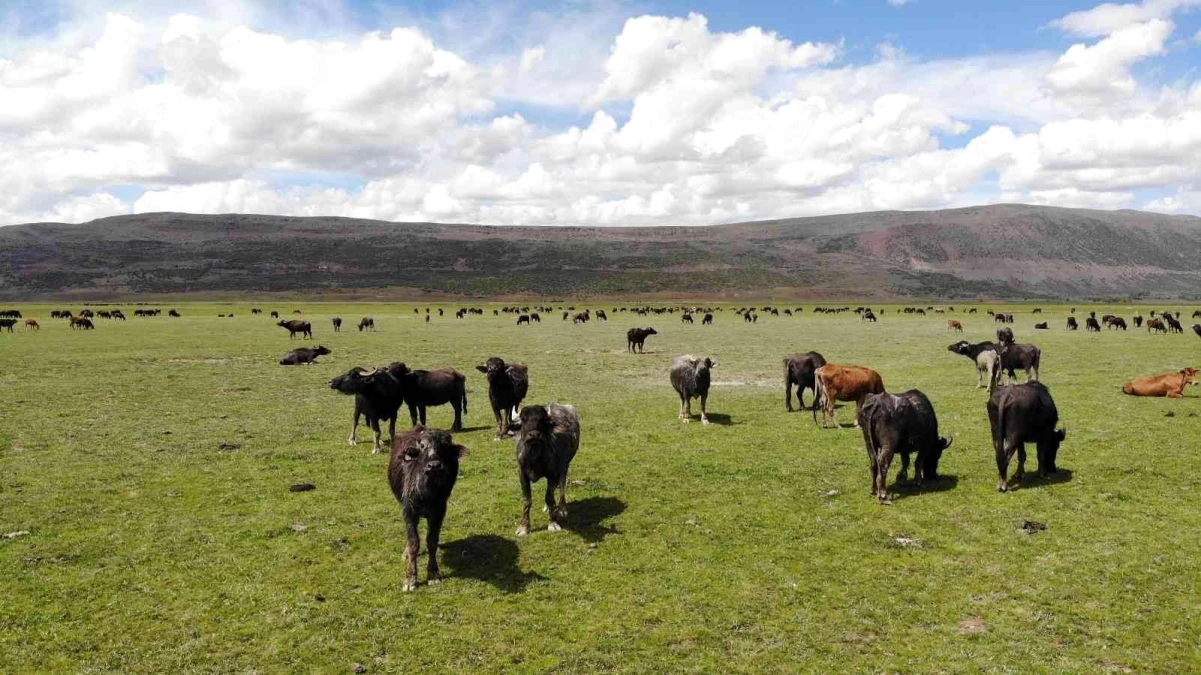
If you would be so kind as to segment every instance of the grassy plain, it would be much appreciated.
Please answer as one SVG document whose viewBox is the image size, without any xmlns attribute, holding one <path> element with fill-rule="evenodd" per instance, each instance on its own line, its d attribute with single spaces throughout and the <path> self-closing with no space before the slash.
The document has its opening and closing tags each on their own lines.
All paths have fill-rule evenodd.
<svg viewBox="0 0 1201 675">
<path fill-rule="evenodd" d="M 346 672 L 356 662 L 375 672 L 1196 672 L 1201 666 L 1201 477 L 1196 473 L 1201 406 L 1196 388 L 1182 400 L 1128 398 L 1119 389 L 1129 377 L 1200 365 L 1196 336 L 1065 332 L 1066 307 L 1048 307 L 1040 318 L 1016 306 L 1018 339 L 1041 346 L 1043 374 L 1069 430 L 1056 481 L 1030 480 L 1009 494 L 997 494 L 983 392 L 967 359 L 949 352 L 945 317 L 903 317 L 891 306 L 874 326 L 850 316 L 767 317 L 747 326 L 727 307 L 710 327 L 618 313 L 609 322 L 575 326 L 548 315 L 540 325 L 517 327 L 510 316 L 454 319 L 450 312 L 426 325 L 407 305 L 328 305 L 300 302 L 266 309 L 302 308 L 316 328 L 314 341 L 292 340 L 267 317 L 251 317 L 248 304 L 178 304 L 184 318 L 128 319 L 83 334 L 48 316 L 50 307 L 17 305 L 44 328 L 0 335 L 0 533 L 29 532 L 0 540 L 0 672 Z M 352 367 L 394 360 L 416 367 L 453 366 L 468 376 L 470 410 L 457 440 L 469 447 L 443 533 L 443 584 L 401 593 L 403 526 L 385 478 L 386 456 L 346 445 L 352 401 L 326 388 L 327 379 Z M 943 482 L 923 492 L 898 485 L 890 508 L 870 499 L 866 457 L 858 430 L 819 430 L 809 412 L 785 413 L 780 372 L 784 354 L 814 349 L 831 361 L 875 366 L 890 390 L 923 389 L 935 404 L 943 434 L 956 437 L 942 464 Z M 515 538 L 520 509 L 512 441 L 494 442 L 484 383 L 474 366 L 493 354 L 531 366 L 530 402 L 567 401 L 580 409 L 584 438 L 572 470 L 567 531 L 549 534 L 538 512 L 529 538 Z M 715 357 L 712 426 L 680 424 L 666 372 L 672 356 L 687 352 Z M 301 344 L 325 344 L 334 352 L 312 367 L 281 368 L 277 358 Z M 644 356 L 624 353 L 624 331 L 637 324 L 657 327 Z M 988 339 L 994 328 L 982 307 L 979 316 L 957 314 L 970 341 Z M 375 333 L 330 330 L 332 316 L 375 316 Z M 1045 532 L 1025 534 L 1019 528 L 1025 518 L 1048 524 Z M 435 408 L 430 424 L 449 425 L 450 408 Z M 311 493 L 288 492 L 300 481 L 317 485 Z M 1034 320 L 1048 320 L 1053 330 L 1033 332 Z"/>
</svg>

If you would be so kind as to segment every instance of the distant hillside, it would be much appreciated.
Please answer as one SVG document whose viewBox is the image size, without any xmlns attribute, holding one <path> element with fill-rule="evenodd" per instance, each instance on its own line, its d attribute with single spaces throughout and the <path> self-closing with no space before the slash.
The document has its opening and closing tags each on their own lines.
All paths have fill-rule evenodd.
<svg viewBox="0 0 1201 675">
<path fill-rule="evenodd" d="M 106 218 L 79 225 L 46 223 L 0 227 L 0 297 L 5 300 L 171 293 L 363 293 L 400 298 L 426 294 L 471 296 L 720 295 L 737 293 L 800 298 L 975 298 L 1201 297 L 1201 218 L 1130 211 L 1102 211 L 1021 205 L 999 205 L 925 212 L 880 212 L 701 227 L 611 228 L 549 227 L 496 227 L 324 218 L 162 213 Z"/>
</svg>

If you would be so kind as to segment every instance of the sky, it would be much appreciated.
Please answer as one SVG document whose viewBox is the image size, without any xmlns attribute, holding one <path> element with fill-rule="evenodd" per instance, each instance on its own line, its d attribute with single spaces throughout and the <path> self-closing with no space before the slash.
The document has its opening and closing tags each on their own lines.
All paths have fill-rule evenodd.
<svg viewBox="0 0 1201 675">
<path fill-rule="evenodd" d="M 1201 215 L 1201 0 L 1147 0 L 1131 3 L 915 0 L 516 2 L 321 0 L 274 2 L 247 0 L 3 0 L 0 4 L 0 225 L 47 221 L 77 223 L 112 215 L 161 211 L 329 216 L 504 225 L 689 225 L 891 209 L 931 209 L 1010 202 Z"/>
</svg>

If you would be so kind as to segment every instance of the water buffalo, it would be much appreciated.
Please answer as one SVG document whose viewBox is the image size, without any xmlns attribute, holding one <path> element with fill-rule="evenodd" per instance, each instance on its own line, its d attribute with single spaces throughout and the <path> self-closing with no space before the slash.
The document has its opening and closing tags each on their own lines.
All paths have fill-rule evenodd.
<svg viewBox="0 0 1201 675">
<path fill-rule="evenodd" d="M 627 333 L 627 351 L 643 353 L 645 340 L 650 336 L 658 334 L 656 330 L 652 328 L 631 328 Z"/>
<path fill-rule="evenodd" d="M 806 388 L 816 391 L 814 371 L 827 364 L 825 358 L 818 352 L 812 351 L 804 354 L 795 354 L 785 357 L 783 361 L 785 385 L 785 396 L 786 410 L 792 413 L 792 386 L 796 384 L 796 392 L 800 409 L 804 411 L 803 393 Z"/>
<path fill-rule="evenodd" d="M 1201 337 L 1201 324 L 1193 324 L 1192 327 L 1193 331 L 1200 337 Z"/>
<path fill-rule="evenodd" d="M 553 403 L 546 406 L 527 406 L 520 411 L 520 427 L 517 432 L 516 451 L 523 502 L 522 516 L 517 535 L 524 536 L 530 532 L 531 485 L 544 477 L 547 481 L 545 499 L 549 522 L 548 530 L 553 532 L 561 529 L 558 521 L 566 517 L 566 499 L 569 465 L 578 451 L 580 436 L 580 426 L 578 414 L 573 406 Z M 554 495 L 556 488 L 559 492 L 559 501 L 556 506 Z"/>
<path fill-rule="evenodd" d="M 456 432 L 462 430 L 462 415 L 467 412 L 467 399 L 465 391 L 466 377 L 451 368 L 432 370 L 411 370 L 403 363 L 396 362 L 389 365 L 388 371 L 401 382 L 401 394 L 409 410 L 412 424 L 426 425 L 426 408 L 450 403 L 454 411 L 454 420 L 451 430 Z"/>
<path fill-rule="evenodd" d="M 358 325 L 358 329 L 360 332 L 365 331 L 374 331 L 375 326 L 373 317 L 363 317 Z"/>
<path fill-rule="evenodd" d="M 417 586 L 417 558 L 420 548 L 418 525 L 421 518 L 427 519 L 427 583 L 434 584 L 440 581 L 437 557 L 440 533 L 447 509 L 447 503 L 457 479 L 460 459 L 468 454 L 465 447 L 455 444 L 449 432 L 420 426 L 394 437 L 388 470 L 388 478 L 391 489 L 401 508 L 406 530 L 404 591 L 414 591 Z"/>
<path fill-rule="evenodd" d="M 1066 324 L 1067 329 L 1073 331 L 1078 330 L 1078 323 L 1074 317 L 1068 317 Z"/>
<path fill-rule="evenodd" d="M 329 349 L 322 346 L 308 348 L 299 348 L 291 351 L 279 360 L 279 364 L 286 366 L 290 365 L 311 364 L 315 363 L 318 356 L 331 354 Z"/>
<path fill-rule="evenodd" d="M 702 320 L 702 325 L 712 325 L 713 321 L 713 313 L 706 313 Z"/>
<path fill-rule="evenodd" d="M 85 330 L 90 330 L 94 329 L 94 325 L 90 319 L 80 316 L 82 317 L 72 317 L 70 320 L 70 325 L 72 329 L 79 328 Z M 11 325 L 10 330 L 11 332 Z"/>
<path fill-rule="evenodd" d="M 1100 332 L 1101 328 L 1097 320 L 1091 316 L 1086 319 L 1086 332 Z"/>
<path fill-rule="evenodd" d="M 517 325 L 521 325 L 524 324 L 529 325 L 531 320 L 531 316 L 524 314 L 518 316 Z"/>
<path fill-rule="evenodd" d="M 373 453 L 382 452 L 380 420 L 390 421 L 388 438 L 392 439 L 395 434 L 395 427 L 399 409 L 403 402 L 402 384 L 397 374 L 386 368 L 369 370 L 357 366 L 344 374 L 330 380 L 329 387 L 344 394 L 354 396 L 354 407 L 352 427 L 347 443 L 352 446 L 357 445 L 356 437 L 360 416 L 365 416 L 369 427 L 374 433 Z"/>
<path fill-rule="evenodd" d="M 176 310 L 172 309 L 168 311 L 168 316 L 171 317 L 176 318 L 180 318 L 181 314 Z"/>
<path fill-rule="evenodd" d="M 1066 435 L 1066 429 L 1055 430 L 1058 420 L 1058 411 L 1049 391 L 1041 382 L 1034 381 L 1018 385 L 1000 387 L 992 393 L 987 406 L 998 471 L 998 491 L 1005 492 L 1009 490 L 1007 474 L 1009 464 L 1015 452 L 1018 454 L 1018 467 L 1013 479 L 1020 482 L 1024 477 L 1026 455 L 1025 444 L 1032 441 L 1037 444 L 1038 469 L 1041 476 L 1047 476 L 1057 471 L 1056 462 L 1057 452 Z"/>
<path fill-rule="evenodd" d="M 996 334 L 998 343 L 1003 346 L 1004 345 L 1014 342 L 1014 335 L 1012 329 L 1007 327 L 1004 327 L 997 330 Z"/>
<path fill-rule="evenodd" d="M 963 332 L 963 327 L 960 321 L 956 320 L 948 320 L 947 325 L 948 330 L 954 330 L 961 333 Z"/>
<path fill-rule="evenodd" d="M 987 375 L 989 391 L 993 389 L 997 370 L 1000 359 L 998 353 L 996 344 L 992 342 L 985 342 L 973 344 L 966 341 L 960 341 L 948 346 L 948 351 L 967 357 L 975 363 L 978 376 L 976 388 L 984 387 L 983 380 Z"/>
<path fill-rule="evenodd" d="M 701 406 L 701 420 L 704 425 L 709 424 L 707 413 L 707 401 L 710 385 L 710 372 L 717 364 L 709 358 L 685 355 L 674 358 L 670 373 L 670 382 L 680 398 L 681 404 L 679 418 L 686 423 L 691 421 L 691 399 L 699 397 Z"/>
<path fill-rule="evenodd" d="M 342 323 L 342 319 L 339 317 L 332 317 L 332 324 L 334 332 L 336 333 L 340 332 L 341 327 Z"/>
<path fill-rule="evenodd" d="M 477 370 L 485 374 L 488 382 L 489 399 L 497 425 L 494 441 L 510 434 L 510 426 L 517 414 L 517 410 L 527 393 L 529 381 L 527 366 L 518 364 L 507 364 L 501 357 L 491 357 L 482 365 L 476 366 Z"/>
<path fill-rule="evenodd" d="M 939 437 L 936 414 L 927 397 L 921 391 L 911 390 L 898 395 L 883 393 L 868 396 L 857 416 L 863 434 L 872 474 L 871 492 L 884 505 L 890 504 L 887 493 L 887 481 L 890 465 L 894 454 L 900 454 L 903 462 L 897 482 L 907 479 L 911 453 L 917 453 L 915 464 L 915 479 L 919 485 L 926 479 L 936 480 L 938 463 L 944 450 L 951 445 L 952 439 Z"/>
<path fill-rule="evenodd" d="M 312 338 L 311 322 L 300 320 L 281 320 L 276 325 L 288 330 L 290 334 L 290 339 L 295 337 L 297 333 L 301 333 L 304 338 Z"/>
<path fill-rule="evenodd" d="M 1038 347 L 1028 344 L 1015 344 L 1011 342 L 1001 345 L 998 349 L 1000 360 L 996 374 L 998 379 L 1002 372 L 1006 373 L 1011 383 L 1016 380 L 1016 370 L 1025 370 L 1028 381 L 1037 381 L 1039 377 L 1039 371 L 1041 355 L 1041 351 Z"/>
<path fill-rule="evenodd" d="M 6 330 L 12 334 L 14 325 L 17 323 L 18 319 L 0 319 L 0 330 L 8 329 Z M 72 329 L 77 325 L 75 319 L 72 319 Z M 85 318 L 83 321 L 87 321 Z"/>
</svg>

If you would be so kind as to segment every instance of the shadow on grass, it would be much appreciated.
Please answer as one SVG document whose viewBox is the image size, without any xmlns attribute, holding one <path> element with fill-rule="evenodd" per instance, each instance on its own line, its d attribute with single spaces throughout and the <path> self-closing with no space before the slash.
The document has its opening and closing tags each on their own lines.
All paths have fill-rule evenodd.
<svg viewBox="0 0 1201 675">
<path fill-rule="evenodd" d="M 468 433 L 489 430 L 494 430 L 496 426 L 484 425 L 479 426 L 467 426 L 463 427 L 460 431 L 453 433 Z"/>
<path fill-rule="evenodd" d="M 744 424 L 741 422 L 734 422 L 729 414 L 717 413 L 707 413 L 707 416 L 711 424 L 723 426 L 731 426 Z"/>
<path fill-rule="evenodd" d="M 567 505 L 568 514 L 562 523 L 565 528 L 577 534 L 590 543 L 596 543 L 601 541 L 610 534 L 620 534 L 616 527 L 603 525 L 604 520 L 621 514 L 626 508 L 626 503 L 614 497 L 590 497 L 579 501 L 569 501 Z"/>
<path fill-rule="evenodd" d="M 518 567 L 518 545 L 513 541 L 497 535 L 472 535 L 471 537 L 442 544 L 442 563 L 452 571 L 453 576 L 480 580 L 491 584 L 503 592 L 514 593 L 522 591 L 530 582 L 545 580 L 543 576 L 534 572 L 522 572 Z"/>
<path fill-rule="evenodd" d="M 899 499 L 928 494 L 943 492 L 956 488 L 959 481 L 958 477 L 954 475 L 942 474 L 937 479 L 931 480 L 927 479 L 920 485 L 911 478 L 903 482 L 895 482 L 890 491 Z"/>
<path fill-rule="evenodd" d="M 1010 490 L 1015 489 L 1040 488 L 1058 484 L 1070 482 L 1075 474 L 1069 469 L 1059 468 L 1057 472 L 1044 478 L 1038 475 L 1037 471 L 1027 471 L 1021 482 L 1016 482 L 1010 477 Z"/>
</svg>

